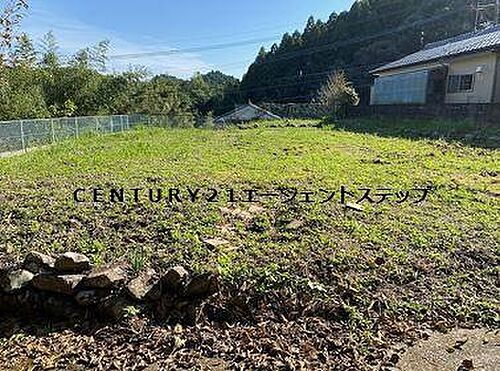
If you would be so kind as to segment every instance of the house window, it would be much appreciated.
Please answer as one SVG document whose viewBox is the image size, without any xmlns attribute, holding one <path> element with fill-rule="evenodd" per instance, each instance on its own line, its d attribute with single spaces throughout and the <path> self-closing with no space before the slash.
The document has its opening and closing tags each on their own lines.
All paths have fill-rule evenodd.
<svg viewBox="0 0 500 371">
<path fill-rule="evenodd" d="M 448 93 L 455 93 L 468 92 L 473 90 L 474 78 L 473 74 L 467 74 L 465 75 L 450 75 L 448 79 Z"/>
<path fill-rule="evenodd" d="M 460 83 L 460 91 L 471 91 L 473 87 L 473 75 L 471 74 L 467 74 L 469 75 L 465 75 L 461 76 Z"/>
</svg>

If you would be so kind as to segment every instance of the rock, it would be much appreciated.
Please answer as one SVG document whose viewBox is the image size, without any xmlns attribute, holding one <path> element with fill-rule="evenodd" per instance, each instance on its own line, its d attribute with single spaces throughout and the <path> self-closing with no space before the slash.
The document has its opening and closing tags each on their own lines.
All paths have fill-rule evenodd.
<svg viewBox="0 0 500 371">
<path fill-rule="evenodd" d="M 265 213 L 266 209 L 262 207 L 254 205 L 251 205 L 248 211 L 252 214 L 257 215 Z"/>
<path fill-rule="evenodd" d="M 221 207 L 220 210 L 222 214 L 234 217 L 235 218 L 240 219 L 244 221 L 248 221 L 252 219 L 252 215 L 250 212 L 244 211 L 238 208 L 234 209 L 227 208 L 225 207 Z"/>
<path fill-rule="evenodd" d="M 6 290 L 9 284 L 9 277 L 8 279 L 9 273 L 9 269 L 7 268 L 4 268 L 0 269 L 0 293 Z"/>
<path fill-rule="evenodd" d="M 220 238 L 215 238 L 211 239 L 206 239 L 202 242 L 211 248 L 215 249 L 220 247 L 226 245 L 230 244 L 230 242 L 224 239 Z"/>
<path fill-rule="evenodd" d="M 287 224 L 286 229 L 289 230 L 297 230 L 303 227 L 304 223 L 303 221 L 298 220 L 294 220 Z"/>
<path fill-rule="evenodd" d="M 130 281 L 127 285 L 127 290 L 130 295 L 133 299 L 141 301 L 145 299 L 158 281 L 156 279 L 156 273 L 154 269 L 149 269 L 144 272 L 141 272 L 138 277 Z"/>
<path fill-rule="evenodd" d="M 127 307 L 131 306 L 131 302 L 125 297 L 120 295 L 118 296 L 111 296 L 107 298 L 99 304 L 98 309 L 101 314 L 113 320 L 119 320 L 125 316 Z"/>
<path fill-rule="evenodd" d="M 208 297 L 214 294 L 218 291 L 218 283 L 217 279 L 214 275 L 210 274 L 203 274 L 195 277 L 190 281 L 186 288 L 185 292 L 187 297 L 204 298 Z"/>
<path fill-rule="evenodd" d="M 464 359 L 458 369 L 458 371 L 467 371 L 472 370 L 474 369 L 474 365 L 473 361 L 469 359 Z"/>
<path fill-rule="evenodd" d="M 34 277 L 32 283 L 34 287 L 40 290 L 52 292 L 61 294 L 70 295 L 74 295 L 76 286 L 80 283 L 84 276 L 82 275 L 59 275 L 45 274 L 41 274 Z"/>
<path fill-rule="evenodd" d="M 23 267 L 27 270 L 33 273 L 39 273 L 47 271 L 50 271 L 54 269 L 55 259 L 48 255 L 43 254 L 38 252 L 30 252 L 25 258 L 23 263 Z"/>
<path fill-rule="evenodd" d="M 63 273 L 81 273 L 86 271 L 91 268 L 90 261 L 85 255 L 71 252 L 67 252 L 58 257 L 55 262 L 55 268 L 58 272 Z"/>
<path fill-rule="evenodd" d="M 163 286 L 171 290 L 179 290 L 185 282 L 189 275 L 189 274 L 185 268 L 181 266 L 177 266 L 170 269 L 161 280 Z"/>
<path fill-rule="evenodd" d="M 345 206 L 346 209 L 351 210 L 357 211 L 359 212 L 363 212 L 364 210 L 363 206 L 359 205 L 360 204 L 350 203 L 346 203 Z"/>
<path fill-rule="evenodd" d="M 234 217 L 239 219 L 243 221 L 247 221 L 251 220 L 253 216 L 248 212 L 244 211 L 240 209 L 237 209 L 233 210 L 232 214 Z"/>
<path fill-rule="evenodd" d="M 232 214 L 232 210 L 230 208 L 224 207 L 220 207 L 219 209 L 222 214 Z"/>
<path fill-rule="evenodd" d="M 25 287 L 33 280 L 34 274 L 26 270 L 19 270 L 12 271 L 4 275 L 2 286 L 3 290 L 8 293 L 21 289 Z"/>
<path fill-rule="evenodd" d="M 146 295 L 147 300 L 155 301 L 159 300 L 164 294 L 168 293 L 169 295 L 174 294 L 180 294 L 182 290 L 183 286 L 187 280 L 189 274 L 185 268 L 181 266 L 177 266 L 167 271 L 167 272 L 151 289 Z"/>
<path fill-rule="evenodd" d="M 114 266 L 116 267 L 103 268 L 97 269 L 91 272 L 88 276 L 84 277 L 80 283 L 79 287 L 89 288 L 93 288 L 104 289 L 117 287 L 121 283 L 125 280 L 126 276 L 124 271 L 120 267 Z"/>
<path fill-rule="evenodd" d="M 175 301 L 173 297 L 166 295 L 164 295 L 160 297 L 160 298 L 156 303 L 156 316 L 160 319 L 166 319 L 171 313 L 175 306 Z"/>
<path fill-rule="evenodd" d="M 109 290 L 101 290 L 96 289 L 92 290 L 86 290 L 80 291 L 76 294 L 75 299 L 77 303 L 81 306 L 93 306 L 99 303 L 109 294 Z"/>
</svg>

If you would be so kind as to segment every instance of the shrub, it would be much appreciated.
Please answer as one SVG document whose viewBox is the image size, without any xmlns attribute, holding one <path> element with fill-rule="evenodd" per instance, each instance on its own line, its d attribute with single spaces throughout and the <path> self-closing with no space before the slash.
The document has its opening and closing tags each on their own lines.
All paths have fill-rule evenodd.
<svg viewBox="0 0 500 371">
<path fill-rule="evenodd" d="M 336 117 L 345 117 L 347 106 L 355 106 L 359 104 L 359 97 L 355 89 L 348 80 L 345 72 L 339 70 L 330 75 L 324 85 L 319 90 L 317 94 L 316 102 L 325 105 L 332 114 Z"/>
</svg>

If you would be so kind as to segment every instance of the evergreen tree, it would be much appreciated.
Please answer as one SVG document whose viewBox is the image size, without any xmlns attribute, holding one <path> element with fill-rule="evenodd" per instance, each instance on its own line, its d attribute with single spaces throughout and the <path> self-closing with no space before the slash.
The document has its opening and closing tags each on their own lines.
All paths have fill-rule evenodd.
<svg viewBox="0 0 500 371">
<path fill-rule="evenodd" d="M 42 53 L 41 65 L 45 67 L 51 67 L 53 68 L 59 66 L 59 48 L 58 43 L 52 31 L 49 31 L 43 36 L 41 41 Z"/>
<path fill-rule="evenodd" d="M 439 40 L 473 30 L 474 18 L 469 5 L 470 0 L 357 0 L 350 10 L 339 14 L 333 12 L 326 23 L 309 18 L 303 32 L 296 31 L 290 36 L 285 34 L 279 46 L 270 53 L 265 53 L 265 49 L 261 48 L 254 63 L 250 66 L 241 83 L 241 94 L 245 100 L 260 101 L 283 101 L 295 96 L 297 101 L 307 101 L 325 81 L 327 72 L 342 68 L 354 84 L 366 104 L 371 78 L 369 71 L 381 65 L 418 50 L 422 47 L 422 31 L 426 42 Z M 297 73 L 301 74 L 301 79 L 296 79 Z M 277 89 L 278 82 L 281 87 Z"/>
<path fill-rule="evenodd" d="M 260 63 L 266 60 L 267 53 L 264 47 L 261 47 L 258 54 L 256 58 L 256 63 Z"/>
<path fill-rule="evenodd" d="M 27 34 L 23 33 L 17 39 L 12 58 L 13 64 L 25 67 L 34 67 L 36 63 L 37 58 L 37 54 L 32 41 Z"/>
</svg>

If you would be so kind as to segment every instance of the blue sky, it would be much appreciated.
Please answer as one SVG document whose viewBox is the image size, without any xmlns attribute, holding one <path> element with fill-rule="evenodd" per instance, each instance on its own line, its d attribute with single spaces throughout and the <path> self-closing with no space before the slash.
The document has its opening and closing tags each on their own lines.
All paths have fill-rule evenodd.
<svg viewBox="0 0 500 371">
<path fill-rule="evenodd" d="M 111 40 L 111 55 L 119 55 L 172 50 L 248 41 L 267 40 L 260 42 L 219 50 L 188 52 L 159 57 L 143 57 L 111 60 L 110 70 L 123 70 L 132 65 L 145 65 L 154 73 L 168 73 L 184 78 L 192 76 L 196 71 L 205 72 L 216 69 L 240 78 L 255 57 L 261 44 L 269 47 L 274 40 L 279 41 L 284 32 L 302 29 L 309 15 L 326 20 L 331 13 L 348 9 L 355 0 L 255 0 L 251 1 L 231 0 L 97 0 L 72 1 L 63 0 L 32 0 L 30 10 L 22 26 L 36 41 L 49 30 L 54 30 L 63 54 L 70 54 L 78 49 L 105 39 Z"/>
</svg>

